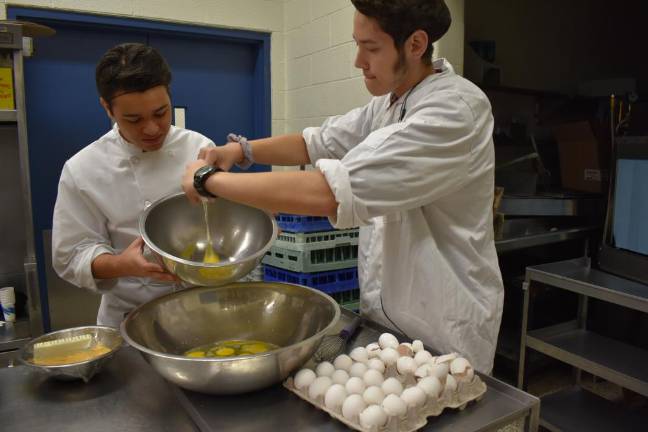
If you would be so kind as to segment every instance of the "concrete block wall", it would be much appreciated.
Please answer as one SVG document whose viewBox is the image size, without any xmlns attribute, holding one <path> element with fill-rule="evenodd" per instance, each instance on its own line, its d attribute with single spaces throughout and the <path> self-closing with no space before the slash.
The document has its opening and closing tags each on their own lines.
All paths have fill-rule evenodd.
<svg viewBox="0 0 648 432">
<path fill-rule="evenodd" d="M 0 18 L 6 18 L 6 5 L 18 5 L 159 20 L 271 32 L 272 118 L 272 135 L 297 132 L 308 126 L 321 124 L 326 117 L 344 113 L 369 101 L 370 97 L 364 86 L 361 71 L 354 68 L 355 46 L 352 37 L 353 6 L 349 0 L 106 0 L 0 0 Z M 447 35 L 438 42 L 436 55 L 447 57 L 461 73 L 463 64 L 464 0 L 446 0 L 453 14 L 453 25 Z"/>
</svg>

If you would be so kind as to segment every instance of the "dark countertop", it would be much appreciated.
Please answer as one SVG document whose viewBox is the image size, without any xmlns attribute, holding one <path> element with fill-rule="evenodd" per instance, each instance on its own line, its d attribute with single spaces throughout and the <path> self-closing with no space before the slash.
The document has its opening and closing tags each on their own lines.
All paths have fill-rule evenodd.
<svg viewBox="0 0 648 432">
<path fill-rule="evenodd" d="M 218 396 L 195 393 L 180 389 L 164 381 L 132 347 L 122 349 L 106 367 L 88 383 L 78 382 L 63 382 L 50 379 L 25 366 L 0 369 L 0 420 L 3 430 L 14 432 L 63 430 L 67 432 L 140 431 L 208 432 L 225 430 L 239 432 L 263 431 L 347 431 L 346 426 L 297 397 L 279 384 L 261 391 L 237 396 Z M 423 430 L 446 431 L 472 431 L 493 430 L 526 418 L 532 431 L 537 424 L 539 400 L 513 387 L 487 376 L 481 376 L 489 388 L 480 402 L 471 403 L 462 411 L 449 409 L 437 418 L 431 418 Z M 384 329 L 371 323 L 365 323 L 351 343 L 353 347 L 375 341 Z M 353 313 L 344 309 L 336 332 L 353 317 Z"/>
</svg>

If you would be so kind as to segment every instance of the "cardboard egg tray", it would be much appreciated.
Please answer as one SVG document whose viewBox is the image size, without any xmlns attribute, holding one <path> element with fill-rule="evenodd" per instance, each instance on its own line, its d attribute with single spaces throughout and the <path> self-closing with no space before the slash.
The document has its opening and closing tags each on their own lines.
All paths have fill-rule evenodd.
<svg viewBox="0 0 648 432">
<path fill-rule="evenodd" d="M 409 408 L 406 414 L 401 417 L 388 417 L 387 423 L 380 428 L 374 427 L 370 429 L 365 428 L 357 421 L 351 421 L 343 416 L 341 410 L 330 410 L 324 404 L 323 396 L 317 400 L 311 399 L 308 394 L 308 389 L 300 390 L 294 386 L 293 377 L 289 377 L 283 384 L 286 388 L 304 400 L 310 403 L 351 428 L 363 432 L 411 432 L 426 426 L 428 417 L 441 415 L 445 408 L 449 408 L 463 410 L 469 402 L 480 400 L 487 390 L 486 384 L 475 374 L 470 382 L 457 381 L 457 391 L 449 392 L 444 391 L 438 399 L 428 398 L 423 406 L 415 408 Z"/>
</svg>

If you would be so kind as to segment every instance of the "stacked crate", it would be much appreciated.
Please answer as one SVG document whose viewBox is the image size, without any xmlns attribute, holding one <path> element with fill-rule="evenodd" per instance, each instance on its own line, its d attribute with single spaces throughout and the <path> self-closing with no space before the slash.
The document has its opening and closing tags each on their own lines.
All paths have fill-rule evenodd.
<svg viewBox="0 0 648 432">
<path fill-rule="evenodd" d="M 326 218 L 320 217 L 279 214 L 276 219 L 282 231 L 274 244 L 263 259 L 264 269 L 264 281 L 275 281 L 293 283 L 308 286 L 329 294 L 344 307 L 354 310 L 358 310 L 359 290 L 357 266 L 358 244 L 358 229 L 342 230 L 334 230 Z"/>
</svg>

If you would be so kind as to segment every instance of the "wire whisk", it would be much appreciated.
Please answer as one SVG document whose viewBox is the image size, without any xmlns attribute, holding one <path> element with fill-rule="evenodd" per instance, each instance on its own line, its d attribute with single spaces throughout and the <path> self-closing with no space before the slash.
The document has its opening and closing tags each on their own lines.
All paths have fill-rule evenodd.
<svg viewBox="0 0 648 432">
<path fill-rule="evenodd" d="M 353 319 L 351 323 L 349 324 L 337 334 L 324 337 L 319 347 L 315 353 L 314 358 L 317 362 L 328 361 L 332 361 L 339 355 L 345 352 L 348 342 L 355 333 L 361 323 L 362 318 L 358 316 Z"/>
</svg>

